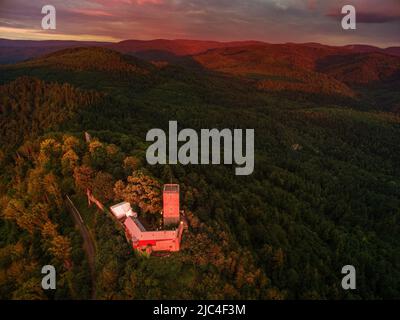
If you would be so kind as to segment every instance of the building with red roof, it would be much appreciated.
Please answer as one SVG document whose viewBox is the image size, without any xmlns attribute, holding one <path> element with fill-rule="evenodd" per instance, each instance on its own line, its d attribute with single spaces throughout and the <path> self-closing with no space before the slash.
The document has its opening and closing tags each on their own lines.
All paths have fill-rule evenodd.
<svg viewBox="0 0 400 320">
<path fill-rule="evenodd" d="M 132 210 L 130 203 L 123 202 L 110 208 L 113 214 L 123 225 L 125 229 L 125 233 L 127 238 L 135 250 L 149 253 L 160 251 L 165 251 L 174 252 L 179 251 L 183 232 L 185 225 L 180 209 L 179 202 L 179 185 L 175 184 L 166 184 L 163 189 L 163 212 L 162 210 L 164 228 L 168 226 L 168 230 L 159 230 L 151 231 L 147 230 L 140 221 L 136 212 Z"/>
</svg>

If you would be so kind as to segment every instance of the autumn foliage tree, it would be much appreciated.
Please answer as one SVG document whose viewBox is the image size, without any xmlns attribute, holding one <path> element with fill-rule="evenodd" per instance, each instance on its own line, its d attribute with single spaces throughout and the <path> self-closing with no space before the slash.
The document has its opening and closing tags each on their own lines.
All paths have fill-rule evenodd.
<svg viewBox="0 0 400 320">
<path fill-rule="evenodd" d="M 94 170 L 91 167 L 84 165 L 74 168 L 74 172 L 73 176 L 75 181 L 76 188 L 82 192 L 85 193 L 88 189 L 92 189 L 94 176 L 95 174 Z"/>
<path fill-rule="evenodd" d="M 145 174 L 141 171 L 134 171 L 132 175 L 127 178 L 127 184 L 120 180 L 116 182 L 114 189 L 116 199 L 125 201 L 129 202 L 138 207 L 145 213 L 155 214 L 160 212 L 161 208 L 161 186 L 159 182 L 155 179 Z"/>
<path fill-rule="evenodd" d="M 112 175 L 108 173 L 99 171 L 101 172 L 97 172 L 94 178 L 93 183 L 93 187 L 92 191 L 96 198 L 101 201 L 103 202 L 107 202 L 113 199 L 114 199 L 114 181 L 115 181 Z"/>
</svg>

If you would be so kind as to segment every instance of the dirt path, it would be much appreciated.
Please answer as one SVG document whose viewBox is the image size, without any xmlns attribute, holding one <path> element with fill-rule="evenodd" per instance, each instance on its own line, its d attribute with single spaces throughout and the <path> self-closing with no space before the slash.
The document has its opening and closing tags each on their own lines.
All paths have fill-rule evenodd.
<svg viewBox="0 0 400 320">
<path fill-rule="evenodd" d="M 92 288 L 92 292 L 91 299 L 96 300 L 96 290 L 95 267 L 95 248 L 92 237 L 90 235 L 89 231 L 84 222 L 79 212 L 67 194 L 66 199 L 66 203 L 69 210 L 73 218 L 76 225 L 79 229 L 83 239 L 83 249 L 85 250 L 87 257 L 91 275 Z"/>
</svg>

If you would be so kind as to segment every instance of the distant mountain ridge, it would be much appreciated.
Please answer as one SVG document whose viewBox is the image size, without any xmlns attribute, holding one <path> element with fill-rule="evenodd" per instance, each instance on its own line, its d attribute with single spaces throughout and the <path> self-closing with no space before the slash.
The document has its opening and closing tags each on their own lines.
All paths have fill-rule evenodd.
<svg viewBox="0 0 400 320">
<path fill-rule="evenodd" d="M 128 40 L 113 44 L 109 44 L 108 47 L 124 53 L 158 50 L 156 51 L 165 51 L 179 56 L 192 55 L 201 53 L 211 49 L 230 47 L 238 47 L 250 45 L 262 44 L 264 42 L 254 41 L 247 41 L 225 42 L 210 41 L 190 40 L 172 40 L 159 39 L 155 40 L 144 41 L 140 40 Z"/>
<path fill-rule="evenodd" d="M 206 69 L 245 78 L 253 82 L 255 86 L 261 90 L 276 92 L 295 92 L 299 93 L 356 98 L 360 92 L 360 86 L 369 86 L 380 87 L 390 84 L 394 89 L 400 80 L 400 57 L 378 52 L 359 52 L 352 48 L 335 47 L 312 44 L 305 44 L 301 45 L 288 43 L 289 44 L 264 44 L 231 48 L 222 48 L 212 49 L 192 57 L 197 63 Z"/>
<path fill-rule="evenodd" d="M 51 40 L 40 41 L 28 40 L 18 40 L 0 39 L 0 64 L 14 63 L 34 58 L 66 48 L 87 46 L 104 47 L 124 53 L 135 54 L 142 54 L 148 52 L 161 52 L 168 53 L 175 56 L 183 56 L 199 54 L 212 49 L 249 46 L 250 45 L 268 45 L 268 43 L 257 41 L 243 41 L 225 42 L 181 39 L 173 40 L 160 39 L 152 40 L 126 40 L 116 43 L 88 41 L 73 41 Z M 393 47 L 384 49 L 372 46 L 360 45 L 352 45 L 340 47 L 329 46 L 316 43 L 307 43 L 303 44 L 289 44 L 303 47 L 326 48 L 333 50 L 343 50 L 353 52 L 377 52 L 400 56 L 400 47 Z M 288 44 L 280 44 L 283 46 Z"/>
<path fill-rule="evenodd" d="M 41 42 L 32 44 L 32 52 L 41 53 L 39 56 L 14 64 L 0 66 L 1 71 L 29 69 L 39 69 L 47 73 L 47 69 L 89 73 L 98 71 L 98 79 L 121 76 L 125 79 L 136 79 L 134 83 L 144 83 L 143 80 L 157 81 L 168 73 L 167 78 L 174 77 L 175 67 L 190 74 L 194 72 L 199 75 L 216 75 L 232 80 L 237 80 L 259 90 L 272 93 L 277 92 L 295 97 L 303 97 L 319 99 L 323 97 L 335 97 L 353 101 L 369 96 L 376 105 L 381 104 L 380 96 L 384 96 L 387 102 L 384 107 L 385 110 L 399 110 L 397 91 L 400 92 L 400 56 L 386 53 L 384 49 L 360 45 L 337 47 L 313 43 L 297 44 L 293 43 L 279 44 L 271 44 L 253 41 L 224 43 L 209 41 L 175 40 L 162 40 L 144 41 L 131 40 L 112 44 L 108 43 L 54 42 L 45 42 L 49 47 L 40 47 Z M 14 46 L 14 50 L 26 53 L 25 47 Z M 0 46 L 0 56 L 9 48 Z M 389 49 L 395 52 L 395 47 Z M 71 47 L 64 48 L 64 44 Z M 78 46 L 84 44 L 88 46 Z"/>
<path fill-rule="evenodd" d="M 162 39 L 154 40 L 127 40 L 116 43 L 104 42 L 94 42 L 90 41 L 86 42 L 74 41 L 50 40 L 43 41 L 25 40 L 16 40 L 0 39 L 0 64 L 15 63 L 34 58 L 63 49 L 78 47 L 85 47 L 89 46 L 109 48 L 123 53 L 127 53 L 131 54 L 143 52 L 167 52 L 176 56 L 183 56 L 197 54 L 215 48 L 240 46 L 261 43 L 256 41 L 232 42 L 203 41 L 199 40 L 166 40 Z"/>
</svg>

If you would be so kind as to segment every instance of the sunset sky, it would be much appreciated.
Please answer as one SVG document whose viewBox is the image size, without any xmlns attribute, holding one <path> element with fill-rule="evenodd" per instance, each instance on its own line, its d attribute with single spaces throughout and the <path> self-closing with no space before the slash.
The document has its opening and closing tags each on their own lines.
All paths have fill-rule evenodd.
<svg viewBox="0 0 400 320">
<path fill-rule="evenodd" d="M 294 42 L 317 42 L 336 45 L 355 43 L 371 44 L 383 47 L 400 45 L 400 0 L 228 0 L 49 0 L 0 0 L 0 38 L 17 39 L 58 39 L 116 41 L 128 39 L 195 39 L 228 41 L 235 40 L 260 40 L 273 43 Z M 344 31 L 341 27 L 341 7 L 345 4 L 353 4 L 357 10 L 357 30 Z M 41 7 L 47 4 L 55 5 L 57 12 L 57 30 L 41 30 Z"/>
</svg>

